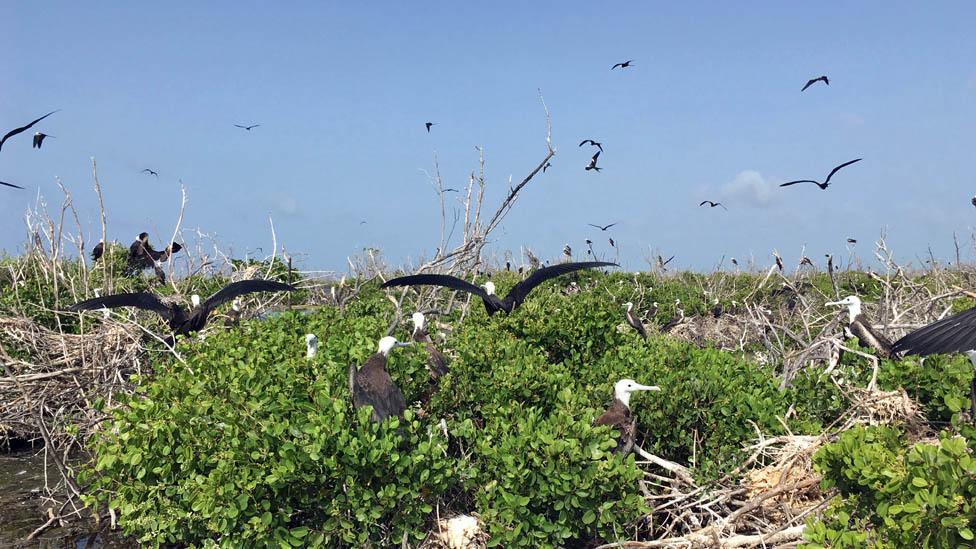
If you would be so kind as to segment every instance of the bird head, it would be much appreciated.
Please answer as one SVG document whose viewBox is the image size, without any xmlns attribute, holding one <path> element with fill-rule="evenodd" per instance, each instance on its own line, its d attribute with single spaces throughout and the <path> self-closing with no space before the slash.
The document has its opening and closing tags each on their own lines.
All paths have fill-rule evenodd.
<svg viewBox="0 0 976 549">
<path fill-rule="evenodd" d="M 378 352 L 382 353 L 384 356 L 388 356 L 389 352 L 394 348 L 408 346 L 412 344 L 408 342 L 401 342 L 391 336 L 385 336 L 378 341 Z"/>
<path fill-rule="evenodd" d="M 625 307 L 627 312 L 630 312 L 633 308 L 633 304 L 632 302 L 628 302 L 624 304 Z"/>
<path fill-rule="evenodd" d="M 416 312 L 412 314 L 411 320 L 414 325 L 415 331 L 424 329 L 426 320 L 424 314 L 421 312 Z"/>
<path fill-rule="evenodd" d="M 138 235 L 138 240 L 143 242 L 147 242 L 149 237 L 149 235 L 147 232 L 143 232 Z"/>
<path fill-rule="evenodd" d="M 635 391 L 660 391 L 661 389 L 656 386 L 649 386 L 640 384 L 631 379 L 621 379 L 614 385 L 614 394 L 616 399 L 621 401 L 625 406 L 629 407 L 629 401 L 631 393 Z"/>
<path fill-rule="evenodd" d="M 487 281 L 483 286 L 485 289 L 487 294 L 490 295 L 494 295 L 495 293 L 495 286 L 492 281 Z"/>
<path fill-rule="evenodd" d="M 826 305 L 835 306 L 846 306 L 848 309 L 850 321 L 853 321 L 855 317 L 861 314 L 861 300 L 855 296 L 848 296 L 842 300 L 834 302 L 827 302 Z"/>
<path fill-rule="evenodd" d="M 318 342 L 317 336 L 313 334 L 306 334 L 305 337 L 306 347 L 307 351 L 306 358 L 310 359 L 314 358 L 317 352 Z"/>
<path fill-rule="evenodd" d="M 199 307 L 201 302 L 201 297 L 197 294 L 192 294 L 191 297 L 191 303 L 193 307 Z"/>
</svg>

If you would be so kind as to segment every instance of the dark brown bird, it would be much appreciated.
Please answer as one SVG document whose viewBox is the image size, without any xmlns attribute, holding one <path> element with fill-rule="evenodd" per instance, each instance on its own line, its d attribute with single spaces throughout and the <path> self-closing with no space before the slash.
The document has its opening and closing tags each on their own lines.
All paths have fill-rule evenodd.
<svg viewBox="0 0 976 549">
<path fill-rule="evenodd" d="M 615 453 L 626 456 L 632 451 L 635 443 L 636 423 L 632 416 L 629 404 L 631 393 L 635 391 L 660 391 L 660 387 L 642 385 L 630 379 L 622 379 L 614 385 L 614 400 L 608 409 L 598 418 L 594 421 L 594 425 L 607 425 L 619 433 L 616 443 Z"/>
<path fill-rule="evenodd" d="M 234 124 L 234 126 L 245 130 L 248 131 L 252 130 L 252 129 L 260 126 L 260 124 L 244 125 Z"/>
<path fill-rule="evenodd" d="M 426 121 L 425 125 L 427 132 L 430 133 L 431 128 L 433 125 L 437 125 L 437 123 L 427 122 Z"/>
<path fill-rule="evenodd" d="M 847 238 L 847 243 L 850 244 L 856 244 L 857 242 L 857 240 L 852 238 Z"/>
<path fill-rule="evenodd" d="M 43 116 L 38 118 L 26 125 L 12 130 L 5 134 L 1 140 L 0 138 L 0 149 L 1 149 L 6 140 L 12 137 L 29 129 L 37 123 L 49 116 L 59 111 L 60 109 L 50 112 Z"/>
<path fill-rule="evenodd" d="M 707 204 L 712 208 L 719 206 L 720 206 L 727 211 L 727 209 L 723 204 L 719 202 L 715 202 L 707 200 L 703 200 L 699 205 L 700 207 L 705 205 Z"/>
<path fill-rule="evenodd" d="M 0 185 L 4 185 L 5 186 L 14 188 L 19 189 L 24 189 L 23 187 L 9 183 L 1 181 L 0 180 Z"/>
<path fill-rule="evenodd" d="M 162 272 L 158 267 L 157 263 L 166 261 L 171 255 L 179 252 L 183 248 L 180 244 L 175 242 L 162 251 L 157 251 L 150 245 L 148 240 L 149 236 L 145 231 L 138 236 L 137 240 L 130 245 L 128 259 L 128 272 L 135 273 L 148 268 L 155 268 L 158 277 Z M 161 282 L 165 282 L 165 277 L 161 276 Z"/>
<path fill-rule="evenodd" d="M 411 319 L 414 325 L 412 336 L 413 341 L 424 345 L 428 356 L 427 366 L 431 377 L 435 380 L 448 373 L 448 369 L 446 356 L 437 349 L 426 330 L 426 319 L 423 313 L 419 312 L 414 312 Z"/>
<path fill-rule="evenodd" d="M 779 271 L 782 272 L 784 271 L 784 264 L 780 255 L 775 252 L 772 253 L 773 257 L 774 255 L 776 265 Z"/>
<path fill-rule="evenodd" d="M 625 317 L 627 322 L 632 326 L 643 339 L 647 338 L 646 330 L 643 324 L 637 316 L 633 312 L 633 308 L 634 306 L 632 302 L 628 302 L 625 304 L 626 310 Z"/>
<path fill-rule="evenodd" d="M 618 223 L 613 223 L 603 226 L 602 226 L 594 224 L 588 224 L 589 226 L 597 228 L 602 231 L 605 231 L 612 227 L 616 225 Z"/>
<path fill-rule="evenodd" d="M 797 180 L 780 184 L 779 187 L 784 187 L 800 183 L 807 182 L 816 184 L 821 190 L 826 190 L 829 186 L 831 177 L 839 170 L 849 165 L 853 164 L 862 160 L 861 157 L 844 163 L 832 169 L 823 183 L 813 180 Z"/>
<path fill-rule="evenodd" d="M 551 162 L 546 162 L 546 163 L 543 167 L 542 171 L 543 171 L 544 174 L 548 168 L 551 167 Z M 974 200 L 976 200 L 975 198 Z"/>
<path fill-rule="evenodd" d="M 33 137 L 33 148 L 40 149 L 45 138 L 54 138 L 54 136 L 47 135 L 41 132 L 36 132 Z"/>
<path fill-rule="evenodd" d="M 589 144 L 598 148 L 601 152 L 603 151 L 602 146 L 602 144 L 591 139 L 584 139 L 584 140 L 580 142 L 579 147 L 581 147 L 585 144 L 589 143 Z"/>
<path fill-rule="evenodd" d="M 387 371 L 386 364 L 389 352 L 394 348 L 411 345 L 411 343 L 400 342 L 389 335 L 380 339 L 378 345 L 378 352 L 370 356 L 358 371 L 355 364 L 350 365 L 348 371 L 348 380 L 354 407 L 357 408 L 368 405 L 372 407 L 372 421 L 381 422 L 391 416 L 401 417 L 406 408 L 406 402 L 404 396 Z"/>
<path fill-rule="evenodd" d="M 104 242 L 100 242 L 96 244 L 92 250 L 91 255 L 93 261 L 99 260 L 102 256 L 104 252 Z"/>
<path fill-rule="evenodd" d="M 834 302 L 827 302 L 826 305 L 837 306 L 847 306 L 849 314 L 849 322 L 848 329 L 859 340 L 859 345 L 876 350 L 878 355 L 883 358 L 893 358 L 893 344 L 882 334 L 873 328 L 870 321 L 861 311 L 861 300 L 855 296 L 850 296 L 840 301 Z"/>
<path fill-rule="evenodd" d="M 593 156 L 588 164 L 585 168 L 586 171 L 593 170 L 599 172 L 602 168 L 597 166 L 598 157 L 599 157 L 602 151 L 597 151 Z"/>
<path fill-rule="evenodd" d="M 609 238 L 608 240 L 611 247 L 615 247 L 615 242 L 613 238 Z"/>
<path fill-rule="evenodd" d="M 74 312 L 106 308 L 131 307 L 155 312 L 166 321 L 175 336 L 184 335 L 201 330 L 206 326 L 210 313 L 217 307 L 242 295 L 259 292 L 296 291 L 293 286 L 274 281 L 255 279 L 231 283 L 211 296 L 204 302 L 200 303 L 200 296 L 195 294 L 191 296 L 192 310 L 187 311 L 176 302 L 163 302 L 158 296 L 146 292 L 124 293 L 89 299 L 70 306 L 68 310 Z"/>
<path fill-rule="evenodd" d="M 382 288 L 401 286 L 424 285 L 431 285 L 440 286 L 469 293 L 481 298 L 489 316 L 499 311 L 510 313 L 521 305 L 531 290 L 549 279 L 581 270 L 609 266 L 619 266 L 611 262 L 579 262 L 575 263 L 564 263 L 538 269 L 525 279 L 514 285 L 503 299 L 495 295 L 495 286 L 490 280 L 482 286 L 477 286 L 464 280 L 449 275 L 433 274 L 424 274 L 410 275 L 392 279 L 382 284 Z"/>
<path fill-rule="evenodd" d="M 801 90 L 801 92 L 804 91 L 815 83 L 819 81 L 823 81 L 827 85 L 829 86 L 829 79 L 826 75 L 811 79 L 805 84 Z"/>
<path fill-rule="evenodd" d="M 159 174 L 155 171 L 151 169 L 146 168 L 140 173 L 145 173 L 145 174 L 154 176 L 158 178 Z"/>
<path fill-rule="evenodd" d="M 613 70 L 618 67 L 622 68 L 626 68 L 630 67 L 633 62 L 633 60 L 628 60 L 628 61 L 621 63 L 614 64 L 611 70 Z"/>
</svg>

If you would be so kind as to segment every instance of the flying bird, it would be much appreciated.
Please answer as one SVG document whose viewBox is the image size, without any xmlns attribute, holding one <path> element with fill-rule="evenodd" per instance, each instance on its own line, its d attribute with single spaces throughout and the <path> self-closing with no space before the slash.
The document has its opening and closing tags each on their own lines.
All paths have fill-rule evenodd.
<svg viewBox="0 0 976 549">
<path fill-rule="evenodd" d="M 584 269 L 618 265 L 611 262 L 579 262 L 575 263 L 564 263 L 538 269 L 524 280 L 514 285 L 503 300 L 495 294 L 495 286 L 490 280 L 482 286 L 477 286 L 464 280 L 449 275 L 435 274 L 426 274 L 410 275 L 392 279 L 382 284 L 382 288 L 401 286 L 424 285 L 435 285 L 466 292 L 481 298 L 489 316 L 499 311 L 510 313 L 522 304 L 532 289 L 550 279 Z"/>
<path fill-rule="evenodd" d="M 164 251 L 156 251 L 148 242 L 149 234 L 143 231 L 138 237 L 130 246 L 127 261 L 127 273 L 133 274 L 148 268 L 153 268 L 161 283 L 165 283 L 165 274 L 158 264 L 160 262 L 165 262 L 171 255 L 179 252 L 183 247 L 178 243 L 171 243 Z"/>
<path fill-rule="evenodd" d="M 602 231 L 605 231 L 612 227 L 616 225 L 618 223 L 614 222 L 616 223 L 612 223 L 605 226 L 601 226 L 596 224 L 588 224 L 589 226 L 597 228 Z"/>
<path fill-rule="evenodd" d="M 625 316 L 627 323 L 631 325 L 643 339 L 647 338 L 646 330 L 643 324 L 637 316 L 632 311 L 634 306 L 632 302 L 627 302 L 625 305 L 626 309 Z"/>
<path fill-rule="evenodd" d="M 455 188 L 446 188 L 448 189 L 442 189 L 444 190 L 442 192 L 446 193 L 447 192 L 459 192 L 459 190 Z"/>
<path fill-rule="evenodd" d="M 252 129 L 260 126 L 260 124 L 246 125 L 233 124 L 235 125 L 233 126 L 249 131 Z"/>
<path fill-rule="evenodd" d="M 195 294 L 190 297 L 194 308 L 188 311 L 175 302 L 164 302 L 156 295 L 145 292 L 124 293 L 89 299 L 70 306 L 69 311 L 76 312 L 106 308 L 131 307 L 155 312 L 168 323 L 175 336 L 184 335 L 202 330 L 207 323 L 209 315 L 215 308 L 240 296 L 257 292 L 295 291 L 296 288 L 287 284 L 269 280 L 254 279 L 235 282 L 226 286 L 201 303 L 200 296 Z"/>
<path fill-rule="evenodd" d="M 855 296 L 850 296 L 840 301 L 824 303 L 829 306 L 847 306 L 849 315 L 849 322 L 848 329 L 858 340 L 861 346 L 875 349 L 881 358 L 893 358 L 893 345 L 885 336 L 873 328 L 870 321 L 861 311 L 862 300 Z"/>
<path fill-rule="evenodd" d="M 581 147 L 585 144 L 589 143 L 590 145 L 595 146 L 602 152 L 603 151 L 602 147 L 602 143 L 594 141 L 595 140 L 589 139 L 584 139 L 584 140 L 580 142 L 579 147 Z"/>
<path fill-rule="evenodd" d="M 616 441 L 615 453 L 622 455 L 628 455 L 634 447 L 636 430 L 636 422 L 631 413 L 629 404 L 631 393 L 638 391 L 660 391 L 659 387 L 642 385 L 630 379 L 623 379 L 614 384 L 614 400 L 608 409 L 598 418 L 594 421 L 594 425 L 606 425 L 618 431 L 619 435 Z"/>
<path fill-rule="evenodd" d="M 437 123 L 430 122 L 426 122 L 425 125 L 427 132 L 430 133 L 431 128 L 433 125 L 437 125 Z"/>
<path fill-rule="evenodd" d="M 548 168 L 551 167 L 551 162 L 549 162 L 547 161 L 545 165 L 544 165 L 542 170 L 544 174 Z M 974 198 L 974 203 L 976 203 L 976 198 Z"/>
<path fill-rule="evenodd" d="M 599 172 L 602 168 L 597 166 L 598 157 L 599 157 L 602 151 L 597 151 L 593 156 L 588 164 L 585 168 L 586 171 L 593 170 Z"/>
<path fill-rule="evenodd" d="M 975 207 L 976 207 L 976 196 L 974 196 L 971 200 L 972 205 Z"/>
<path fill-rule="evenodd" d="M 801 90 L 801 92 L 804 91 L 815 83 L 819 81 L 823 81 L 827 85 L 829 86 L 829 82 L 828 77 L 824 75 L 816 78 L 810 79 L 804 86 Z"/>
<path fill-rule="evenodd" d="M 712 208 L 719 206 L 720 206 L 727 211 L 727 209 L 722 203 L 718 202 L 713 202 L 709 200 L 703 200 L 699 205 L 700 207 L 705 205 L 707 204 Z"/>
<path fill-rule="evenodd" d="M 145 174 L 154 176 L 158 178 L 159 174 L 155 171 L 147 168 L 143 170 L 139 173 L 145 173 Z"/>
<path fill-rule="evenodd" d="M 609 243 L 611 247 L 615 247 L 615 242 L 613 238 L 609 238 Z"/>
<path fill-rule="evenodd" d="M 618 67 L 622 68 L 626 68 L 630 67 L 633 60 L 628 60 L 628 61 L 621 63 L 617 63 L 610 69 L 613 70 Z"/>
<path fill-rule="evenodd" d="M 856 244 L 857 242 L 857 240 L 853 238 L 847 238 L 847 240 L 846 240 L 848 244 Z"/>
<path fill-rule="evenodd" d="M 3 144 L 7 139 L 25 131 L 29 129 L 37 123 L 49 116 L 59 111 L 60 109 L 53 111 L 41 117 L 36 119 L 28 124 L 22 127 L 16 128 L 4 135 L 2 139 L 0 139 L 0 149 L 2 149 Z"/>
<path fill-rule="evenodd" d="M 1 181 L 0 180 L 0 185 L 2 185 L 18 189 L 23 189 L 25 188 L 14 184 L 13 184 Z"/>
<path fill-rule="evenodd" d="M 832 169 L 823 183 L 813 180 L 799 180 L 783 183 L 778 186 L 783 187 L 805 182 L 813 183 L 820 187 L 820 189 L 825 190 L 828 188 L 831 177 L 839 170 L 849 165 L 853 164 L 862 160 L 861 157 L 844 163 Z"/>
<path fill-rule="evenodd" d="M 369 357 L 363 365 L 358 370 L 355 364 L 350 364 L 348 371 L 348 380 L 354 407 L 357 408 L 368 405 L 372 407 L 372 413 L 371 417 L 374 422 L 381 422 L 391 416 L 402 416 L 406 408 L 406 401 L 401 391 L 392 379 L 386 368 L 387 357 L 392 349 L 410 345 L 412 343 L 399 342 L 393 337 L 387 336 L 380 339 L 378 343 L 378 351 Z"/>
<path fill-rule="evenodd" d="M 35 148 L 40 149 L 45 138 L 54 138 L 54 136 L 47 135 L 41 132 L 36 132 L 33 137 L 33 143 L 32 147 Z"/>
</svg>

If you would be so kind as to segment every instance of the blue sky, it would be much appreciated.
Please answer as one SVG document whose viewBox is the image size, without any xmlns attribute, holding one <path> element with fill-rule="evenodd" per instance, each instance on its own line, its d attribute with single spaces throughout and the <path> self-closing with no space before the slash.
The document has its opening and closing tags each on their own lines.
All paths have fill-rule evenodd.
<svg viewBox="0 0 976 549">
<path fill-rule="evenodd" d="M 89 159 L 96 157 L 107 207 L 110 238 L 128 243 L 143 229 L 157 242 L 173 231 L 179 204 L 179 179 L 189 191 L 183 238 L 193 242 L 198 228 L 237 254 L 271 245 L 268 217 L 273 217 L 279 240 L 310 269 L 345 269 L 345 258 L 367 246 L 380 248 L 394 265 L 431 253 L 439 242 L 439 206 L 427 176 L 436 153 L 447 187 L 461 187 L 477 164 L 476 145 L 486 149 L 489 209 L 545 156 L 545 121 L 536 89 L 541 89 L 552 115 L 556 156 L 548 172 L 533 181 L 492 242 L 495 251 L 528 246 L 542 257 L 557 257 L 567 242 L 580 254 L 588 237 L 604 252 L 608 233 L 618 241 L 626 268 L 643 268 L 650 249 L 675 257 L 677 266 L 708 270 L 724 256 L 769 263 L 773 247 L 793 261 L 804 247 L 815 260 L 830 252 L 846 258 L 845 239 L 854 236 L 864 258 L 883 229 L 903 261 L 925 255 L 927 247 L 949 258 L 955 231 L 972 259 L 974 129 L 976 125 L 976 3 L 861 2 L 823 3 L 511 3 L 402 2 L 346 3 L 184 2 L 97 7 L 76 2 L 6 3 L 0 6 L 3 88 L 0 92 L 0 126 L 6 131 L 60 107 L 36 128 L 55 136 L 39 151 L 30 148 L 31 131 L 11 139 L 0 152 L 0 179 L 28 187 L 27 191 L 0 190 L 0 248 L 15 254 L 25 240 L 23 213 L 41 195 L 55 211 L 60 203 L 56 176 L 72 191 L 89 242 L 101 235 Z M 778 182 L 824 177 L 833 165 L 858 157 L 865 160 L 840 172 L 826 193 L 809 184 L 780 190 Z M 592 152 L 576 144 L 591 137 L 604 143 L 600 174 L 582 170 Z M 799 93 L 806 79 L 823 74 L 832 81 Z M 702 199 L 722 200 L 730 210 L 697 208 Z M 634 58 L 633 68 L 609 71 L 611 64 Z M 586 226 L 620 222 L 605 235 Z M 236 123 L 261 123 L 251 133 L 232 127 Z M 139 173 L 145 167 L 159 172 L 159 180 Z"/>
</svg>

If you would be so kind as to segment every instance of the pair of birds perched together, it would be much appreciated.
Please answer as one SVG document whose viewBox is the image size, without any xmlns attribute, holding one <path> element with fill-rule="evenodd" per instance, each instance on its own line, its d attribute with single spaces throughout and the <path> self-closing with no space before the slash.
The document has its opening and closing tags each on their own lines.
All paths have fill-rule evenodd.
<svg viewBox="0 0 976 549">
<path fill-rule="evenodd" d="M 142 232 L 130 246 L 127 261 L 126 275 L 131 275 L 142 271 L 148 268 L 152 268 L 161 283 L 165 283 L 165 274 L 159 264 L 166 261 L 170 256 L 182 250 L 182 246 L 178 243 L 174 242 L 161 251 L 155 250 L 149 242 L 149 236 L 148 232 Z M 104 242 L 99 242 L 91 251 L 92 260 L 97 261 L 104 255 L 105 247 Z"/>
</svg>

